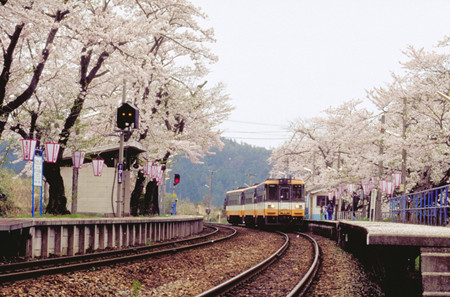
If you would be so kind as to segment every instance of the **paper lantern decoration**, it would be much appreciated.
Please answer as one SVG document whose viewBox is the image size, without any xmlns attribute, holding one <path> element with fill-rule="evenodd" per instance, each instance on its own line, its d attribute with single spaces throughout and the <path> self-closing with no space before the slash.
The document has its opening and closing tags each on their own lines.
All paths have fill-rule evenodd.
<svg viewBox="0 0 450 297">
<path fill-rule="evenodd" d="M 151 161 L 147 161 L 146 164 L 145 163 L 143 170 L 144 168 L 144 175 L 151 175 L 152 166 L 153 164 Z"/>
<path fill-rule="evenodd" d="M 385 180 L 380 180 L 379 183 L 379 189 L 384 193 L 386 193 L 386 189 L 387 181 Z"/>
<path fill-rule="evenodd" d="M 370 181 L 362 180 L 361 185 L 362 183 L 363 192 L 365 196 L 368 196 L 373 188 L 371 183 Z"/>
<path fill-rule="evenodd" d="M 101 176 L 104 163 L 104 160 L 102 159 L 94 159 L 92 161 L 94 176 Z"/>
<path fill-rule="evenodd" d="M 394 186 L 393 182 L 389 181 L 386 181 L 386 194 L 388 195 L 392 195 L 394 191 Z"/>
<path fill-rule="evenodd" d="M 151 167 L 151 171 L 150 178 L 153 179 L 157 179 L 159 175 L 160 169 L 161 171 L 161 166 L 159 165 L 153 164 Z"/>
<path fill-rule="evenodd" d="M 370 194 L 371 190 L 370 185 L 367 183 L 363 183 L 365 184 L 362 184 L 363 191 L 365 196 L 368 196 Z"/>
<path fill-rule="evenodd" d="M 348 193 L 351 194 L 352 194 L 355 188 L 355 185 L 353 184 L 348 184 L 347 187 Z"/>
<path fill-rule="evenodd" d="M 333 191 L 328 191 L 328 199 L 331 200 L 333 199 L 334 193 Z"/>
<path fill-rule="evenodd" d="M 36 148 L 37 140 L 35 139 L 22 139 L 21 142 L 21 146 L 23 158 L 24 161 L 33 161 L 35 148 Z"/>
<path fill-rule="evenodd" d="M 335 192 L 335 196 L 337 200 L 339 200 L 341 195 L 340 191 L 338 188 Z"/>
<path fill-rule="evenodd" d="M 45 151 L 46 161 L 49 163 L 56 163 L 57 160 L 60 147 L 60 144 L 58 143 L 45 143 Z"/>
<path fill-rule="evenodd" d="M 392 173 L 393 180 L 393 184 L 395 188 L 399 187 L 401 183 L 402 175 L 402 173 L 400 172 L 396 172 Z"/>
<path fill-rule="evenodd" d="M 375 188 L 378 183 L 377 180 L 378 180 L 376 176 L 372 176 L 371 179 L 372 188 Z"/>
<path fill-rule="evenodd" d="M 83 162 L 84 164 L 85 152 L 81 151 L 74 151 L 72 154 L 72 158 L 73 166 L 74 168 L 78 168 L 78 169 L 82 168 Z"/>
</svg>

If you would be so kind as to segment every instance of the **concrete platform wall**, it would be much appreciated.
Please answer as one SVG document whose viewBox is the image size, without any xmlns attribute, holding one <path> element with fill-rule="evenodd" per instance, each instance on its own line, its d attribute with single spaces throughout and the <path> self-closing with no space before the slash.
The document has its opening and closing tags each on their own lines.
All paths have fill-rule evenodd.
<svg viewBox="0 0 450 297">
<path fill-rule="evenodd" d="M 1 250 L 1 256 L 10 257 L 19 256 L 33 258 L 46 258 L 52 256 L 68 256 L 88 253 L 92 251 L 110 248 L 116 248 L 149 245 L 159 242 L 191 236 L 201 232 L 203 228 L 203 218 L 183 216 L 179 218 L 174 217 L 166 218 L 145 218 L 99 219 L 35 220 L 35 223 L 28 223 L 23 228 L 0 232 L 1 242 L 8 242 L 8 248 Z"/>
</svg>

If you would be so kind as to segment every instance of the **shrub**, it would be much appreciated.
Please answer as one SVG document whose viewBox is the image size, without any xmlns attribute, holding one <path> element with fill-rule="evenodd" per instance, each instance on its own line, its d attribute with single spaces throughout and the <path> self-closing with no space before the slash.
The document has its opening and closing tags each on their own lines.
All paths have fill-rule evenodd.
<svg viewBox="0 0 450 297">
<path fill-rule="evenodd" d="M 4 217 L 7 216 L 19 216 L 24 215 L 29 213 L 31 208 L 32 189 L 31 180 L 30 178 L 21 178 L 17 176 L 14 172 L 9 170 L 6 168 L 0 168 L 0 216 Z"/>
</svg>

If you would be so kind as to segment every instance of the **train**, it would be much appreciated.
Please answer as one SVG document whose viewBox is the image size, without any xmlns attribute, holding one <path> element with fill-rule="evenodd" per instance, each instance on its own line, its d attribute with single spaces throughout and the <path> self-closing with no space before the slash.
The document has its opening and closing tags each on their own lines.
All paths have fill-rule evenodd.
<svg viewBox="0 0 450 297">
<path fill-rule="evenodd" d="M 226 192 L 226 196 L 224 202 L 224 207 L 228 223 L 235 225 L 244 224 L 249 227 L 258 226 L 258 227 L 269 226 L 300 226 L 303 222 L 306 211 L 305 184 L 304 181 L 288 178 L 280 179 L 267 179 L 261 183 L 246 187 L 243 187 Z"/>
</svg>

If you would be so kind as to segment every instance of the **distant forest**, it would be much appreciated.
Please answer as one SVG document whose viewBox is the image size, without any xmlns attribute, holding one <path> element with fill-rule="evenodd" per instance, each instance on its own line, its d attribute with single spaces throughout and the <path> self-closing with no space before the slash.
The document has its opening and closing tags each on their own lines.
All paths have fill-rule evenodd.
<svg viewBox="0 0 450 297">
<path fill-rule="evenodd" d="M 178 198 L 183 200 L 188 199 L 192 202 L 202 202 L 209 194 L 209 185 L 212 171 L 212 197 L 211 201 L 214 206 L 222 206 L 224 200 L 225 192 L 249 184 L 251 179 L 252 184 L 264 181 L 265 179 L 269 178 L 270 167 L 267 161 L 271 153 L 271 151 L 264 148 L 252 146 L 244 143 L 240 144 L 234 141 L 226 139 L 221 139 L 225 144 L 221 152 L 217 149 L 212 149 L 216 154 L 207 157 L 203 160 L 204 164 L 193 164 L 186 158 L 179 156 L 176 161 L 170 173 L 170 181 L 168 181 L 166 191 L 172 193 L 173 174 L 177 173 L 181 175 L 181 181 L 176 187 L 176 193 Z"/>
</svg>

